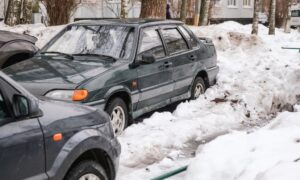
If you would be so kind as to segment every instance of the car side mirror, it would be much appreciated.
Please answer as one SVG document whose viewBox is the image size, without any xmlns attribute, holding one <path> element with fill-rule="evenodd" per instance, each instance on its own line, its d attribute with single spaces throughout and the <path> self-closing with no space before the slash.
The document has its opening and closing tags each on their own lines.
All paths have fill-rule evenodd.
<svg viewBox="0 0 300 180">
<path fill-rule="evenodd" d="M 142 59 L 140 61 L 141 64 L 151 64 L 155 62 L 156 60 L 154 56 L 154 55 L 147 53 L 142 55 Z"/>
<path fill-rule="evenodd" d="M 39 111 L 38 105 L 36 101 L 32 99 L 28 99 L 28 98 L 22 95 L 17 95 L 17 94 L 13 96 L 13 108 L 14 114 L 17 119 L 19 118 L 32 117 L 38 117 L 40 114 L 40 109 Z"/>
</svg>

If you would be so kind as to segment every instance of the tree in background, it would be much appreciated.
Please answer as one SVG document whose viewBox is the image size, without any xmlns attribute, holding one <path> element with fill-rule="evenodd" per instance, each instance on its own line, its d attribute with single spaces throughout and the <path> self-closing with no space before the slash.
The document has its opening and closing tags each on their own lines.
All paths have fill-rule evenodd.
<svg viewBox="0 0 300 180">
<path fill-rule="evenodd" d="M 80 1 L 74 0 L 43 0 L 43 4 L 44 3 L 47 10 L 49 25 L 58 25 L 67 24 L 69 21 L 72 15 L 72 14 L 80 3 Z"/>
<path fill-rule="evenodd" d="M 128 17 L 127 4 L 128 3 L 127 0 L 121 0 L 121 18 L 127 18 Z"/>
<path fill-rule="evenodd" d="M 165 19 L 166 17 L 166 10 L 167 0 L 142 0 L 141 9 L 140 19 L 141 18 L 148 18 Z"/>
<path fill-rule="evenodd" d="M 210 0 L 202 0 L 201 10 L 200 23 L 201 26 L 205 26 L 208 25 L 209 19 L 210 1 L 211 2 Z"/>
<path fill-rule="evenodd" d="M 274 35 L 275 33 L 275 28 L 276 22 L 275 24 L 276 16 L 275 18 L 276 14 L 275 16 L 276 10 L 276 0 L 270 0 L 269 15 L 269 35 Z"/>
<path fill-rule="evenodd" d="M 254 8 L 253 21 L 252 30 L 252 34 L 253 34 L 257 35 L 258 33 L 259 14 L 260 0 L 254 0 Z"/>
<path fill-rule="evenodd" d="M 288 1 L 287 4 L 287 9 L 285 17 L 285 26 L 284 30 L 286 33 L 290 33 L 291 31 L 291 25 L 290 27 L 291 23 L 290 25 L 291 17 L 291 12 L 292 0 L 286 0 Z"/>
<path fill-rule="evenodd" d="M 5 23 L 8 25 L 13 26 L 19 24 L 30 24 L 32 21 L 32 14 L 33 0 L 10 0 L 8 4 L 8 7 L 7 12 L 5 18 Z"/>
<path fill-rule="evenodd" d="M 181 5 L 180 20 L 184 22 L 186 21 L 187 9 L 187 0 L 182 0 Z"/>
<path fill-rule="evenodd" d="M 193 25 L 198 26 L 199 24 L 200 15 L 201 7 L 201 0 L 196 0 L 195 5 L 194 21 Z"/>
</svg>

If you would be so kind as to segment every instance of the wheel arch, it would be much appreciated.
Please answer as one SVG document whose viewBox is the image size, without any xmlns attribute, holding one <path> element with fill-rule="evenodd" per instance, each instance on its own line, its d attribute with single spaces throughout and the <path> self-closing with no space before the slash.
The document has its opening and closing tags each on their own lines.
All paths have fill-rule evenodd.
<svg viewBox="0 0 300 180">
<path fill-rule="evenodd" d="M 193 81 L 194 84 L 194 82 L 197 77 L 201 77 L 204 81 L 206 88 L 210 87 L 209 86 L 209 79 L 207 71 L 203 70 L 202 70 L 198 72 L 195 77 Z"/>
<path fill-rule="evenodd" d="M 106 99 L 106 103 L 104 107 L 105 111 L 106 110 L 109 103 L 112 99 L 117 98 L 121 98 L 125 103 L 128 109 L 129 117 L 130 117 L 129 120 L 130 122 L 132 119 L 132 110 L 133 112 L 132 104 L 132 100 L 131 98 L 129 89 L 123 88 L 121 88 L 110 92 L 109 95 L 107 95 L 105 99 Z"/>
<path fill-rule="evenodd" d="M 112 161 L 108 155 L 104 150 L 97 148 L 93 148 L 95 149 L 90 149 L 86 151 L 77 158 L 72 164 L 65 176 L 65 178 L 72 168 L 73 168 L 81 162 L 88 160 L 96 161 L 98 163 L 102 166 L 106 173 L 109 179 L 114 179 L 116 175 L 116 173 L 114 169 L 114 166 Z"/>
</svg>

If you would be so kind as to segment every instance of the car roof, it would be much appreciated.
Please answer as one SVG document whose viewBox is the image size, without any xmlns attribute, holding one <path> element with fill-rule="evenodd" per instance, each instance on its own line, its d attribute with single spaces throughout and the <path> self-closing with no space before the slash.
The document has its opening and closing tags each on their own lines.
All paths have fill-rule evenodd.
<svg viewBox="0 0 300 180">
<path fill-rule="evenodd" d="M 143 26 L 152 25 L 171 24 L 183 24 L 183 22 L 174 20 L 153 19 L 141 19 L 137 18 L 119 19 L 99 19 L 95 18 L 89 19 L 88 18 L 86 19 L 82 18 L 84 19 L 77 19 L 80 20 L 71 24 L 74 25 L 103 25 L 101 24 L 108 25 L 116 25 L 135 26 Z"/>
</svg>

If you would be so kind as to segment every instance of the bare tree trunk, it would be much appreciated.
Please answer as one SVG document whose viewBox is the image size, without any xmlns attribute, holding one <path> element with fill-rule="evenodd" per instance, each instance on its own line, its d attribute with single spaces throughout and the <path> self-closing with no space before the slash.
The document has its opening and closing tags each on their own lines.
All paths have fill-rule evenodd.
<svg viewBox="0 0 300 180">
<path fill-rule="evenodd" d="M 141 11 L 140 18 L 150 18 L 165 19 L 166 17 L 166 10 L 167 0 L 142 0 Z"/>
<path fill-rule="evenodd" d="M 286 33 L 290 33 L 291 31 L 290 23 L 291 19 L 291 12 L 292 0 L 286 0 L 288 1 L 287 4 L 287 11 L 285 17 L 285 27 L 284 32 Z"/>
<path fill-rule="evenodd" d="M 209 12 L 210 6 L 210 0 L 204 0 L 204 6 L 202 7 L 203 9 L 201 11 L 201 15 L 200 19 L 201 18 L 200 22 L 201 26 L 205 26 L 208 25 Z"/>
<path fill-rule="evenodd" d="M 128 16 L 127 1 L 128 0 L 121 0 L 121 18 L 127 18 Z"/>
<path fill-rule="evenodd" d="M 23 24 L 28 24 L 32 23 L 32 12 L 33 4 L 33 0 L 23 0 L 23 2 L 21 6 L 21 12 L 20 23 Z"/>
<path fill-rule="evenodd" d="M 7 13 L 5 17 L 5 23 L 8 25 L 13 26 L 19 24 L 20 24 L 21 7 L 21 2 L 22 4 L 21 0 L 10 0 L 8 4 Z"/>
<path fill-rule="evenodd" d="M 69 21 L 71 17 L 72 13 L 77 8 L 78 4 L 76 0 L 63 0 L 65 1 L 59 0 L 44 0 L 45 5 L 47 10 L 49 21 L 49 25 L 58 25 L 67 24 Z"/>
<path fill-rule="evenodd" d="M 187 0 L 182 0 L 181 9 L 180 16 L 180 20 L 184 22 L 186 21 L 187 7 Z"/>
<path fill-rule="evenodd" d="M 253 21 L 252 30 L 252 34 L 253 34 L 257 35 L 258 33 L 258 26 L 259 16 L 258 18 L 259 14 L 260 0 L 254 0 L 254 8 Z"/>
<path fill-rule="evenodd" d="M 270 0 L 269 16 L 269 35 L 274 35 L 275 33 L 275 23 L 276 17 L 275 18 L 276 13 L 275 15 L 276 11 L 276 0 Z"/>
<path fill-rule="evenodd" d="M 196 0 L 195 7 L 194 21 L 194 25 L 197 26 L 199 25 L 200 12 L 201 8 L 201 0 Z"/>
</svg>

